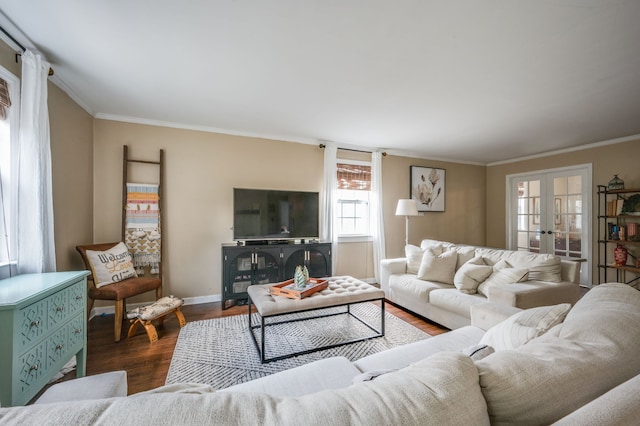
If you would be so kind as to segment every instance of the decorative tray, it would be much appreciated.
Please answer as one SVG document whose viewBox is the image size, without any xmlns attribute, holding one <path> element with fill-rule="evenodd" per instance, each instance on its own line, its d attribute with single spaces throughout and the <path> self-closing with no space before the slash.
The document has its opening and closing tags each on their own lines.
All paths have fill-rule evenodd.
<svg viewBox="0 0 640 426">
<path fill-rule="evenodd" d="M 308 283 L 304 289 L 297 289 L 294 283 L 294 279 L 290 279 L 278 284 L 273 285 L 269 288 L 270 294 L 282 296 L 293 299 L 302 299 L 328 287 L 328 281 L 322 279 L 310 278 Z"/>
</svg>

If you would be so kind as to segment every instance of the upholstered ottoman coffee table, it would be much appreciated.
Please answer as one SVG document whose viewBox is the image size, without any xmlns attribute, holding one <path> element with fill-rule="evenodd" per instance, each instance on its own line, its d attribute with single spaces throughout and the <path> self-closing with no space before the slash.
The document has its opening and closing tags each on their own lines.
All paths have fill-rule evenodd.
<svg viewBox="0 0 640 426">
<path fill-rule="evenodd" d="M 249 329 L 262 363 L 270 362 L 370 339 L 384 336 L 385 324 L 384 320 L 385 316 L 384 292 L 378 288 L 362 281 L 349 276 L 327 277 L 328 287 L 303 299 L 292 299 L 282 296 L 270 294 L 269 288 L 274 284 L 254 285 L 248 287 L 248 323 Z M 356 319 L 363 324 L 375 334 L 294 352 L 279 356 L 268 358 L 265 352 L 265 327 L 297 321 L 307 321 L 334 315 L 348 315 Z M 354 314 L 351 309 L 352 304 L 380 301 L 380 325 L 379 330 Z M 282 316 L 287 316 L 311 311 L 318 311 L 318 315 L 307 316 L 279 321 L 273 319 Z M 252 324 L 252 309 L 254 305 L 261 321 L 257 325 Z M 339 307 L 346 307 L 337 311 L 333 309 L 329 312 L 321 313 L 320 311 Z M 260 344 L 255 333 L 260 332 Z"/>
</svg>

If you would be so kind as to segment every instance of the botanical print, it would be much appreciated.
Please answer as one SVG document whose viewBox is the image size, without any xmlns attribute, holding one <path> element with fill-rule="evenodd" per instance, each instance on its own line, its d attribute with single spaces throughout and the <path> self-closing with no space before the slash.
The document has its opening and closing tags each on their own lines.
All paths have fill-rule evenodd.
<svg viewBox="0 0 640 426">
<path fill-rule="evenodd" d="M 445 211 L 445 169 L 440 169 L 415 166 L 411 166 L 411 198 L 417 201 L 419 211 Z"/>
</svg>

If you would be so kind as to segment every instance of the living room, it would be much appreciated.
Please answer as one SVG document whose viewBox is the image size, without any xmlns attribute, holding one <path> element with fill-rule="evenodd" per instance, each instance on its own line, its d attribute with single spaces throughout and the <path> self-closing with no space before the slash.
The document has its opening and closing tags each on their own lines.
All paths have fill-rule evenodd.
<svg viewBox="0 0 640 426">
<path fill-rule="evenodd" d="M 188 305 L 220 302 L 222 269 L 221 246 L 233 242 L 233 188 L 257 188 L 322 192 L 324 152 L 317 142 L 279 139 L 234 129 L 227 132 L 117 114 L 89 112 L 82 102 L 67 93 L 64 86 L 50 80 L 48 85 L 57 271 L 83 270 L 84 266 L 75 248 L 79 244 L 121 240 L 122 196 L 122 154 L 124 145 L 135 158 L 154 160 L 162 148 L 166 155 L 164 236 L 166 240 L 164 267 L 164 293 L 182 297 Z M 387 258 L 405 256 L 405 217 L 395 215 L 397 200 L 410 197 L 410 166 L 445 169 L 446 173 L 446 209 L 442 212 L 428 212 L 409 219 L 409 244 L 419 245 L 426 238 L 460 244 L 501 248 L 507 247 L 507 178 L 512 175 L 587 164 L 591 165 L 593 208 L 597 198 L 597 185 L 605 185 L 617 174 L 629 188 L 640 187 L 637 160 L 640 156 L 640 132 L 612 133 L 616 136 L 580 142 L 571 147 L 550 149 L 531 155 L 523 148 L 523 154 L 495 161 L 456 161 L 438 156 L 420 155 L 386 146 L 374 148 L 344 143 L 338 157 L 368 161 L 371 156 L 368 152 L 352 152 L 353 148 L 365 151 L 381 150 L 387 153 L 382 160 L 382 202 Z M 349 275 L 368 282 L 376 281 L 371 241 L 341 241 L 335 259 L 335 275 Z M 14 46 L 0 41 L 0 65 L 20 78 L 21 66 Z M 152 179 L 153 173 L 144 167 L 132 173 L 132 179 L 144 181 Z M 95 315 L 113 312 L 113 304 L 98 302 L 95 306 Z M 594 212 L 589 245 L 597 247 L 597 218 Z M 594 258 L 582 267 L 590 269 L 593 285 L 598 274 Z M 149 293 L 129 300 L 131 304 L 150 302 L 154 297 Z M 49 58 L 55 71 L 55 58 Z"/>
</svg>

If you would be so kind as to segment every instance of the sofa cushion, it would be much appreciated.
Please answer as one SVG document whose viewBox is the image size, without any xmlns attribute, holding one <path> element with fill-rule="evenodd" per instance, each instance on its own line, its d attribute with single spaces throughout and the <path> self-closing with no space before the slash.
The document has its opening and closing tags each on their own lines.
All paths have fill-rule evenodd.
<svg viewBox="0 0 640 426">
<path fill-rule="evenodd" d="M 426 249 L 423 255 L 421 264 L 417 276 L 418 279 L 445 283 L 453 285 L 453 280 L 457 259 L 457 251 L 445 251 L 439 254 L 438 254 L 431 249 Z"/>
<path fill-rule="evenodd" d="M 301 396 L 327 389 L 337 389 L 351 385 L 354 378 L 362 373 L 346 357 L 330 357 L 273 374 L 219 390 L 221 392 L 258 392 L 276 396 Z"/>
<path fill-rule="evenodd" d="M 623 284 L 602 284 L 590 290 L 573 308 L 562 323 L 545 334 L 514 350 L 499 351 L 476 363 L 480 376 L 480 383 L 487 403 L 492 424 L 550 424 L 596 398 L 615 386 L 640 373 L 640 292 Z"/>
<path fill-rule="evenodd" d="M 459 351 L 471 346 L 477 345 L 485 331 L 473 326 L 466 326 L 445 333 L 422 340 L 386 350 L 364 357 L 358 360 L 354 361 L 354 364 L 361 372 L 386 369 L 400 369 L 443 351 Z"/>
<path fill-rule="evenodd" d="M 475 257 L 475 247 L 469 246 L 457 246 L 453 245 L 445 248 L 445 250 L 455 251 L 457 253 L 457 257 L 456 270 L 460 268 L 464 264 Z"/>
<path fill-rule="evenodd" d="M 460 292 L 468 294 L 475 294 L 477 291 L 477 287 L 483 282 L 492 274 L 493 270 L 491 266 L 484 264 L 481 257 L 475 257 L 462 265 L 456 272 L 454 276 L 454 285 Z"/>
<path fill-rule="evenodd" d="M 460 353 L 442 352 L 399 371 L 383 375 L 374 380 L 336 390 L 327 390 L 300 397 L 275 397 L 260 393 L 246 392 L 211 392 L 210 388 L 203 386 L 169 386 L 123 398 L 119 398 L 0 409 L 0 418 L 10 424 L 94 424 L 99 422 L 116 425 L 148 424 L 223 425 L 263 424 L 268 425 L 350 424 L 387 425 L 433 425 L 452 424 L 452 413 L 456 424 L 488 425 L 487 407 L 479 387 L 476 367 L 470 358 Z"/>
<path fill-rule="evenodd" d="M 502 260 L 506 261 L 516 268 L 527 268 L 530 272 L 529 279 L 534 280 L 553 282 L 558 282 L 562 281 L 561 269 L 561 261 L 560 257 L 550 254 L 530 253 L 532 252 L 510 250 L 487 248 L 479 248 L 475 251 L 477 256 L 481 256 L 485 259 L 485 263 L 492 265 Z"/>
<path fill-rule="evenodd" d="M 637 425 L 640 418 L 640 405 L 638 402 L 638 395 L 640 395 L 640 374 L 616 387 L 555 423 L 554 426 L 610 426 Z"/>
<path fill-rule="evenodd" d="M 485 303 L 487 300 L 481 295 L 475 294 L 473 295 L 461 293 L 454 288 L 449 288 L 445 289 L 436 289 L 429 293 L 429 303 L 434 306 L 461 316 L 470 319 L 470 312 L 473 305 Z"/>
<path fill-rule="evenodd" d="M 556 325 L 561 323 L 572 306 L 567 303 L 551 306 L 547 306 L 532 308 L 516 313 L 504 321 L 490 328 L 481 340 L 480 344 L 486 344 L 491 346 L 496 350 L 514 349 L 543 334 Z"/>
</svg>

